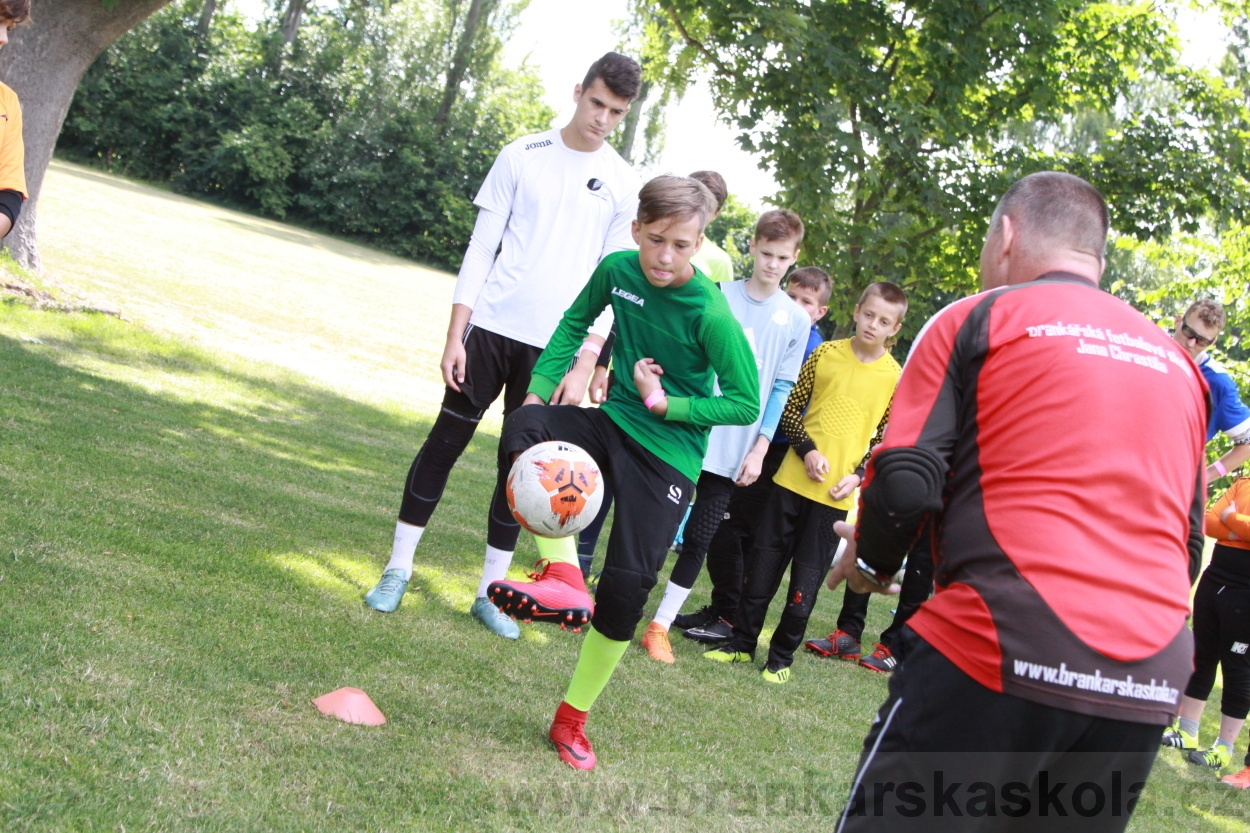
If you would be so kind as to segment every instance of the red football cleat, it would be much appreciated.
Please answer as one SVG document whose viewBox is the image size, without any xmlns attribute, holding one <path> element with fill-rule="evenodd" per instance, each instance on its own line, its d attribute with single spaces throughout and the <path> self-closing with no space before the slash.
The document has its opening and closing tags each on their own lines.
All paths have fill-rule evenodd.
<svg viewBox="0 0 1250 833">
<path fill-rule="evenodd" d="M 578 630 L 590 620 L 593 612 L 593 603 L 586 589 L 585 581 L 578 565 L 540 560 L 542 571 L 529 574 L 531 581 L 504 580 L 490 583 L 487 594 L 493 604 L 503 613 L 525 621 L 544 621 L 559 625 L 563 628 Z"/>
<path fill-rule="evenodd" d="M 881 673 L 890 673 L 895 670 L 898 660 L 893 655 L 890 649 L 881 643 L 873 643 L 875 649 L 870 656 L 860 658 L 857 664 L 870 670 Z"/>
<path fill-rule="evenodd" d="M 1234 787 L 1240 789 L 1250 789 L 1250 766 L 1249 766 L 1234 774 L 1224 776 L 1221 781 Z"/>
<path fill-rule="evenodd" d="M 862 652 L 860 642 L 842 630 L 835 630 L 828 638 L 822 639 L 810 640 L 805 643 L 806 648 L 822 656 L 832 657 L 849 661 L 859 661 Z"/>
<path fill-rule="evenodd" d="M 549 731 L 549 737 L 553 743 L 561 760 L 573 768 L 581 770 L 592 770 L 596 763 L 596 758 L 589 742 L 584 733 L 584 729 L 587 713 L 576 709 L 563 701 L 558 708 Z"/>
</svg>

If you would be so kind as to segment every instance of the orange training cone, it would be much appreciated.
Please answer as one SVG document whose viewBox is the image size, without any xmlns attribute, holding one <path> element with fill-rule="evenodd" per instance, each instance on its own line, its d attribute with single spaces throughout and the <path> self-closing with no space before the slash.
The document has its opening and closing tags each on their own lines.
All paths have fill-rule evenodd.
<svg viewBox="0 0 1250 833">
<path fill-rule="evenodd" d="M 386 723 L 386 718 L 363 690 L 350 687 L 345 687 L 316 698 L 312 702 L 322 713 L 336 717 L 346 722 L 371 726 L 379 726 Z"/>
</svg>

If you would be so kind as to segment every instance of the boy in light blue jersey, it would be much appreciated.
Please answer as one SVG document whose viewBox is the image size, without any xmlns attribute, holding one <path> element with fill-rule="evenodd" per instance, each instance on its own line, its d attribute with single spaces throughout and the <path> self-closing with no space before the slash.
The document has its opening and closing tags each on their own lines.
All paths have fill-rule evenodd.
<svg viewBox="0 0 1250 833">
<path fill-rule="evenodd" d="M 726 300 L 745 333 L 754 353 L 761 402 L 765 403 L 760 418 L 748 426 L 716 426 L 712 430 L 696 489 L 697 496 L 684 532 L 682 550 L 654 619 L 648 625 L 640 642 L 654 660 L 669 663 L 675 662 L 667 632 L 690 592 L 700 570 L 710 542 L 725 513 L 733 488 L 751 485 L 758 477 L 788 394 L 798 376 L 811 322 L 809 314 L 780 289 L 783 278 L 797 257 L 804 230 L 800 217 L 790 210 L 772 210 L 760 216 L 749 248 L 754 259 L 752 276 L 746 280 L 720 284 Z"/>
</svg>

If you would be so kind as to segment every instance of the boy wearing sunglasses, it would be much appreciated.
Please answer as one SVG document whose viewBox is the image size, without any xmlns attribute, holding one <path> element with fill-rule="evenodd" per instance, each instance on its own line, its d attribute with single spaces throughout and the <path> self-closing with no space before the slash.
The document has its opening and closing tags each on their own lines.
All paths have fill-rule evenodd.
<svg viewBox="0 0 1250 833">
<path fill-rule="evenodd" d="M 1221 430 L 1233 443 L 1233 448 L 1207 467 L 1206 477 L 1209 483 L 1226 476 L 1250 458 L 1250 408 L 1242 401 L 1238 387 L 1225 368 L 1213 359 L 1205 350 L 1213 344 L 1224 327 L 1226 319 L 1221 303 L 1211 299 L 1202 299 L 1193 303 L 1182 316 L 1177 318 L 1173 338 L 1197 363 L 1210 390 L 1211 409 L 1207 433 L 1208 442 Z"/>
</svg>

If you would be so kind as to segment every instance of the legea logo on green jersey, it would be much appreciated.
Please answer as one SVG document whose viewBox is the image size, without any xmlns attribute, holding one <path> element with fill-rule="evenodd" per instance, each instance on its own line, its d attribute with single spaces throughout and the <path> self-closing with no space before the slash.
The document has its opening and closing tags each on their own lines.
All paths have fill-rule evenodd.
<svg viewBox="0 0 1250 833">
<path fill-rule="evenodd" d="M 627 291 L 622 290 L 618 287 L 613 287 L 611 294 L 622 298 L 641 307 L 645 305 L 645 300 Z"/>
</svg>

